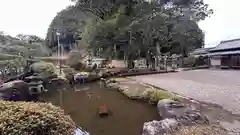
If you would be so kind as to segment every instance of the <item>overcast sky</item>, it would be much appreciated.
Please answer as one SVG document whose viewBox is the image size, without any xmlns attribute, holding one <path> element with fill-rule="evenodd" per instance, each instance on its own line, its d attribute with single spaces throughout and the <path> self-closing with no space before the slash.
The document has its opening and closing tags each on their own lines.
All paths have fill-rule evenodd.
<svg viewBox="0 0 240 135">
<path fill-rule="evenodd" d="M 64 8 L 70 4 L 69 0 L 0 0 L 0 31 L 3 31 L 10 35 L 14 36 L 20 33 L 37 35 L 43 37 L 45 37 L 48 27 L 56 13 L 60 11 Z M 205 2 L 209 4 L 212 9 L 214 9 L 214 14 L 211 18 L 207 18 L 206 20 L 199 23 L 200 27 L 204 30 L 205 34 L 206 47 L 215 46 L 219 41 L 229 39 L 236 38 L 240 37 L 240 10 L 239 6 L 240 4 L 240 0 L 205 0 Z"/>
</svg>

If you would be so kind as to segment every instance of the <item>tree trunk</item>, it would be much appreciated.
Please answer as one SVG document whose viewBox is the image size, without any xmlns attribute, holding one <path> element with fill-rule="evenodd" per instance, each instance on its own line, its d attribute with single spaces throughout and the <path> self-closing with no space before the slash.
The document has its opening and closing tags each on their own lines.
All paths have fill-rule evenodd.
<svg viewBox="0 0 240 135">
<path fill-rule="evenodd" d="M 161 50 L 159 42 L 157 42 L 156 45 L 157 55 L 155 59 L 155 67 L 154 67 L 156 70 L 156 67 L 159 67 L 159 58 L 161 55 Z"/>
</svg>

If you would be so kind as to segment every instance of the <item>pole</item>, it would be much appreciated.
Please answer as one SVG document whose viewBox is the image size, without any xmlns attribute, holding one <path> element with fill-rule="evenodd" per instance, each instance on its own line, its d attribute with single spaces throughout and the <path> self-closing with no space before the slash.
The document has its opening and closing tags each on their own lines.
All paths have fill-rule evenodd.
<svg viewBox="0 0 240 135">
<path fill-rule="evenodd" d="M 132 47 L 131 45 L 132 45 L 132 29 L 130 28 L 130 30 L 129 30 L 129 37 L 130 39 L 129 39 L 129 46 L 130 46 L 130 49 L 128 48 L 128 51 L 131 51 Z M 129 68 L 130 65 L 130 68 L 132 68 L 132 63 L 128 63 L 128 62 L 132 62 L 132 59 L 130 55 L 130 60 L 129 60 L 129 55 L 127 60 L 127 67 Z M 130 52 L 130 53 L 132 53 Z M 128 52 L 129 53 L 129 52 Z"/>
<path fill-rule="evenodd" d="M 62 68 L 63 56 L 63 47 L 64 46 L 60 45 L 61 53 L 60 59 L 61 57 L 60 66 L 60 74 L 62 74 Z"/>
<path fill-rule="evenodd" d="M 58 57 L 58 64 L 60 72 L 61 75 L 62 73 L 61 68 L 61 64 L 60 60 L 61 56 L 60 57 L 61 53 L 60 55 L 61 48 L 60 41 L 60 34 L 58 31 L 57 33 L 58 47 L 58 53 L 57 51 L 58 55 L 57 53 Z"/>
<path fill-rule="evenodd" d="M 61 56 L 60 55 L 60 47 L 59 38 L 59 34 L 57 34 L 58 46 L 57 50 L 57 54 L 58 58 Z M 58 65 L 59 67 L 60 65 L 60 60 L 58 59 Z"/>
</svg>

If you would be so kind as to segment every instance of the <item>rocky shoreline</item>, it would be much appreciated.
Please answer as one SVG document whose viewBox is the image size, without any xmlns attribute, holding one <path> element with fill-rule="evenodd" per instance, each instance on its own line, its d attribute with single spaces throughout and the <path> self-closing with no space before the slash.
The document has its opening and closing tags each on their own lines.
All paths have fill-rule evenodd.
<svg viewBox="0 0 240 135">
<path fill-rule="evenodd" d="M 143 100 L 148 102 L 156 106 L 158 112 L 162 120 L 155 120 L 143 123 L 142 135 L 166 135 L 164 134 L 171 135 L 192 135 L 194 132 L 198 135 L 206 135 L 204 134 L 213 135 L 226 135 L 230 133 L 219 125 L 211 121 L 205 113 L 193 102 L 175 94 L 170 93 L 164 90 L 142 83 L 136 81 L 129 78 L 113 78 L 109 79 L 103 79 L 106 86 L 112 88 L 116 89 L 123 94 L 133 100 Z"/>
</svg>

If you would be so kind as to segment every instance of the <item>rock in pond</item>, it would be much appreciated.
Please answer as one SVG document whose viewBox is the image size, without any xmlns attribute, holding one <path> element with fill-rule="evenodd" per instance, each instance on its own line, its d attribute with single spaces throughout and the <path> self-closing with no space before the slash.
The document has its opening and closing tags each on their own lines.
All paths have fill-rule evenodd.
<svg viewBox="0 0 240 135">
<path fill-rule="evenodd" d="M 170 134 L 179 129 L 180 127 L 185 126 L 193 126 L 203 124 L 209 124 L 209 122 L 207 118 L 204 114 L 201 113 L 201 111 L 196 109 L 196 108 L 179 103 L 181 102 L 174 101 L 170 99 L 163 99 L 158 102 L 157 106 L 159 114 L 162 118 L 164 120 L 159 121 L 155 121 L 145 122 L 144 124 L 143 131 L 142 135 L 163 135 Z"/>
<path fill-rule="evenodd" d="M 184 126 L 199 124 L 208 124 L 209 122 L 207 118 L 204 114 L 201 113 L 201 111 L 192 106 L 188 106 L 180 103 L 181 102 L 174 101 L 170 99 L 163 99 L 158 102 L 157 106 L 159 114 L 162 118 L 163 119 L 169 118 L 173 118 L 177 120 L 181 125 L 186 125 Z"/>
<path fill-rule="evenodd" d="M 0 99 L 12 101 L 28 101 L 32 99 L 32 97 L 29 92 L 29 87 L 28 83 L 25 82 L 20 80 L 16 80 L 14 81 L 8 82 L 1 85 L 0 88 Z"/>
<path fill-rule="evenodd" d="M 178 127 L 178 123 L 175 119 L 169 118 L 171 119 L 166 119 L 159 121 L 153 120 L 155 121 L 145 122 L 143 127 L 143 131 L 142 135 L 165 135 L 165 134 L 174 132 L 177 128 Z"/>
</svg>

